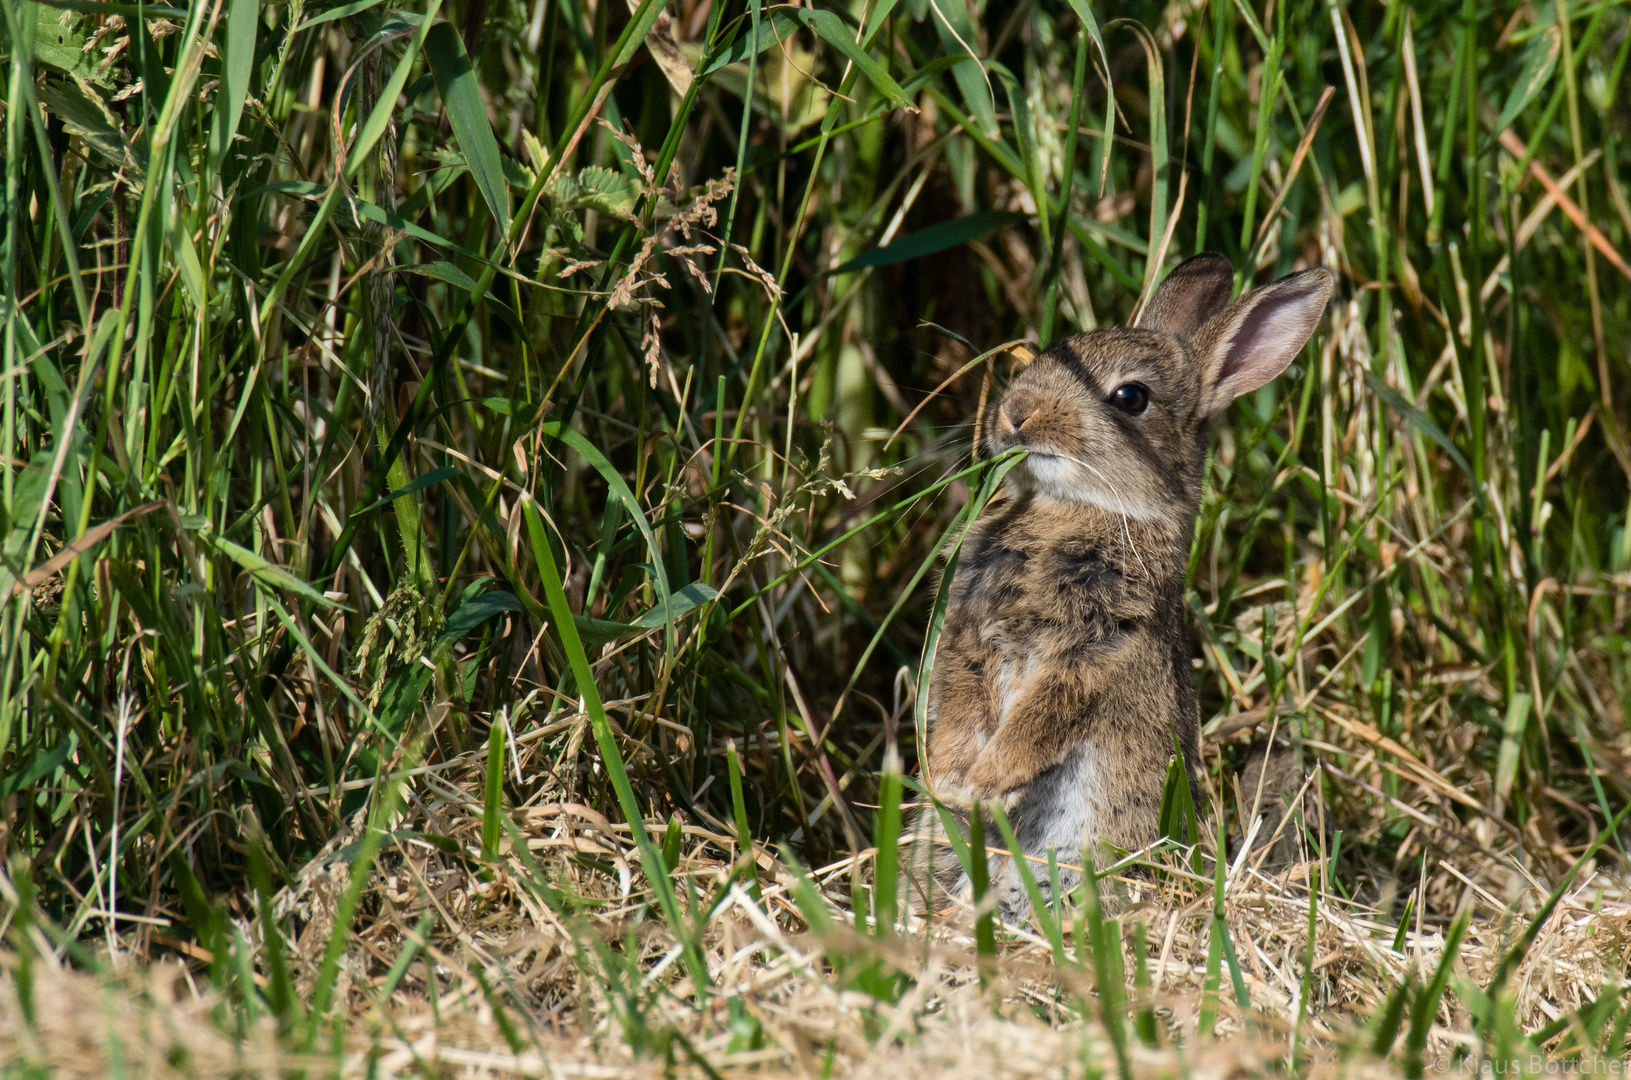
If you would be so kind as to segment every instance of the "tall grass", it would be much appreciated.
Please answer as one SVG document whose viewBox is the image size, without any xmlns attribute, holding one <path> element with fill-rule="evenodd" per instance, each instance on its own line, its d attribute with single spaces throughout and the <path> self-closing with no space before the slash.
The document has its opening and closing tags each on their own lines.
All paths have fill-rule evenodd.
<svg viewBox="0 0 1631 1080">
<path fill-rule="evenodd" d="M 1236 817 L 1240 716 L 1275 717 L 1320 771 L 1303 835 L 1325 891 L 1454 931 L 1462 885 L 1439 861 L 1558 876 L 1586 850 L 1624 871 L 1631 834 L 1610 825 L 1631 794 L 1627 368 L 1631 310 L 1626 87 L 1631 20 L 1622 4 L 1235 4 L 882 1 L 823 6 L 606 0 L 119 3 L 1 0 L 5 131 L 0 365 L 0 859 L 61 939 L 117 956 L 183 949 L 314 1045 L 375 856 L 403 839 L 415 778 L 474 753 L 483 775 L 478 865 L 525 850 L 510 810 L 575 802 L 625 824 L 696 999 L 709 997 L 708 894 L 674 872 L 686 826 L 736 841 L 732 884 L 760 888 L 754 841 L 818 867 L 899 835 L 898 798 L 916 763 L 938 559 L 1003 469 L 979 456 L 980 410 L 1000 388 L 1019 345 L 1127 321 L 1165 270 L 1193 251 L 1223 250 L 1248 283 L 1323 264 L 1343 281 L 1326 327 L 1287 376 L 1238 404 L 1222 423 L 1190 565 L 1197 678 L 1214 743 L 1204 804 Z M 269 913 L 255 963 L 266 989 L 227 970 L 234 924 L 360 828 L 314 998 L 295 1003 Z M 1446 965 L 1382 1014 L 1372 1043 L 1385 1053 L 1412 1005 L 1406 1066 L 1414 1070 L 1452 969 Z M 1225 917 L 1220 860 L 1206 1009 L 1244 988 Z M 1109 919 L 1090 931 L 1121 973 L 1120 929 Z M 894 923 L 892 884 L 854 908 Z"/>
</svg>

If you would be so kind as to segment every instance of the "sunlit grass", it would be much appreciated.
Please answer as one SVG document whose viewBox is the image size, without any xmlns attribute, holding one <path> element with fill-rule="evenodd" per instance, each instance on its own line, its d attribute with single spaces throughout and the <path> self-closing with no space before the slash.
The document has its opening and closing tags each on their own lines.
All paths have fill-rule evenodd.
<svg viewBox="0 0 1631 1080">
<path fill-rule="evenodd" d="M 97 1024 L 59 960 L 115 980 L 105 1029 L 130 1040 L 145 1001 L 193 1000 L 194 1071 L 270 1068 L 364 1071 L 362 1053 L 472 1018 L 509 1059 L 446 1059 L 443 1067 L 517 1069 L 537 1058 L 846 1071 L 935 1044 L 936 1016 L 996 1047 L 1033 1014 L 1050 1023 L 1047 1068 L 1173 1072 L 1227 1049 L 1245 1069 L 1342 1069 L 1375 1056 L 1413 1074 L 1462 1045 L 1490 1060 L 1536 1051 L 1623 1055 L 1631 673 L 1626 384 L 1631 307 L 1625 72 L 1631 27 L 1623 4 L 1431 5 L 879 2 L 823 7 L 570 0 L 152 5 L 0 1 L 4 99 L 0 512 L 0 1051 L 18 1067 L 120 1072 L 114 1052 L 51 1058 L 40 1033 Z M 982 458 L 980 411 L 1034 344 L 1130 319 L 1167 268 L 1200 249 L 1225 252 L 1244 286 L 1317 264 L 1341 280 L 1327 322 L 1289 374 L 1237 405 L 1220 425 L 1190 566 L 1193 645 L 1207 739 L 1206 792 L 1166 815 L 1185 842 L 1049 908 L 1040 888 L 1081 853 L 1030 867 L 1035 925 L 921 920 L 897 882 L 944 594 L 936 571 L 1011 461 Z M 1291 876 L 1266 876 L 1238 851 L 1254 796 L 1235 786 L 1247 739 L 1275 728 L 1316 766 Z M 190 987 L 131 972 L 165 957 L 191 964 Z M 792 1018 L 803 994 L 828 995 L 808 1031 Z"/>
</svg>

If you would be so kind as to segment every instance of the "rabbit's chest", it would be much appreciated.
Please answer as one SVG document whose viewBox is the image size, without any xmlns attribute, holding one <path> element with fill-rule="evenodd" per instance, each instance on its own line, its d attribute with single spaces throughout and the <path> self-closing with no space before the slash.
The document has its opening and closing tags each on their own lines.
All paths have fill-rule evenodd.
<svg viewBox="0 0 1631 1080">
<path fill-rule="evenodd" d="M 994 552 L 976 568 L 960 571 L 955 605 L 968 624 L 978 626 L 983 647 L 1019 659 L 1039 649 L 1069 649 L 1073 644 L 1097 645 L 1136 629 L 1128 616 L 1130 594 L 1138 591 L 1116 559 L 1091 540 L 1050 545 L 1016 545 Z"/>
</svg>

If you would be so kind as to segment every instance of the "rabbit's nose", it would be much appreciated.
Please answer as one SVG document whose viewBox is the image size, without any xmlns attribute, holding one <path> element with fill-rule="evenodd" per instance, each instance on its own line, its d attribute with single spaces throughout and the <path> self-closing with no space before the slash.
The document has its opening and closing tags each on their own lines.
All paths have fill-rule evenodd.
<svg viewBox="0 0 1631 1080">
<path fill-rule="evenodd" d="M 1005 402 L 998 409 L 997 424 L 1000 435 L 1011 436 L 1023 430 L 1028 422 L 1035 416 L 1036 410 L 1028 404 Z"/>
</svg>

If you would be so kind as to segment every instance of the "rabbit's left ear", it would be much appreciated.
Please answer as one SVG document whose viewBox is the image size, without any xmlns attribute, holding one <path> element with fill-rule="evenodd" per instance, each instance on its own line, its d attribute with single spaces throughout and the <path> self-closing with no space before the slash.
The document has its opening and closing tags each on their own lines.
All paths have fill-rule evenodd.
<svg viewBox="0 0 1631 1080">
<path fill-rule="evenodd" d="M 1174 268 L 1154 291 L 1137 325 L 1141 328 L 1160 332 L 1188 341 L 1227 304 L 1233 288 L 1233 267 L 1223 255 L 1209 252 L 1191 257 Z"/>
<path fill-rule="evenodd" d="M 1248 292 L 1210 320 L 1196 336 L 1195 351 L 1203 367 L 1202 410 L 1207 416 L 1221 413 L 1235 398 L 1263 386 L 1279 375 L 1295 358 L 1315 330 L 1329 300 L 1335 279 L 1325 269 L 1310 269 Z"/>
</svg>

